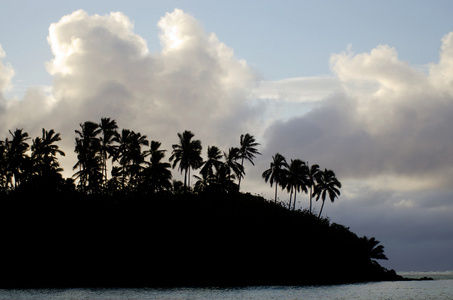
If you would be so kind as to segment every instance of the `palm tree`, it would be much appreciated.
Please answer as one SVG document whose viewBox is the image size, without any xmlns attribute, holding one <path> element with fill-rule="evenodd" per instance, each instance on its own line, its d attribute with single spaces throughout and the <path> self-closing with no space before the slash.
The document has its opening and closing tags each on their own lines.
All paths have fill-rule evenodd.
<svg viewBox="0 0 453 300">
<path fill-rule="evenodd" d="M 380 241 L 377 240 L 373 237 L 369 238 L 365 236 L 361 238 L 363 245 L 367 252 L 368 256 L 372 261 L 377 262 L 374 260 L 379 259 L 386 260 L 388 259 L 384 253 L 384 247 L 383 245 L 379 245 Z"/>
<path fill-rule="evenodd" d="M 125 188 L 127 173 L 127 169 L 130 162 L 130 157 L 129 152 L 130 148 L 129 146 L 131 138 L 131 134 L 132 132 L 128 129 L 122 129 L 121 133 L 116 133 L 113 139 L 114 142 L 118 143 L 117 150 L 114 155 L 114 161 L 118 161 L 121 167 L 121 171 L 116 170 L 116 175 L 121 174 L 122 179 L 121 180 L 121 185 L 123 190 Z"/>
<path fill-rule="evenodd" d="M 319 179 L 320 172 L 319 165 L 315 164 L 310 167 L 307 161 L 307 168 L 308 172 L 307 185 L 309 186 L 310 190 L 309 201 L 310 199 L 310 206 L 309 210 L 311 214 L 312 211 L 312 204 L 313 188 Z"/>
<path fill-rule="evenodd" d="M 269 180 L 271 188 L 274 183 L 275 183 L 275 203 L 277 203 L 277 189 L 278 185 L 282 184 L 284 180 L 285 174 L 285 170 L 288 166 L 286 160 L 281 154 L 277 153 L 272 157 L 274 159 L 273 160 L 270 164 L 270 168 L 264 171 L 262 175 L 262 176 L 265 180 L 266 184 Z"/>
<path fill-rule="evenodd" d="M 290 193 L 289 205 L 289 209 L 291 209 L 291 202 L 293 191 L 294 193 L 293 210 L 295 210 L 297 192 L 301 190 L 306 193 L 308 192 L 307 187 L 307 167 L 303 161 L 299 159 L 294 159 L 296 160 L 291 160 L 287 170 L 287 174 L 285 180 L 285 184 L 287 189 Z"/>
<path fill-rule="evenodd" d="M 162 161 L 165 155 L 165 150 L 160 150 L 161 143 L 157 141 L 151 141 L 150 146 L 150 150 L 146 152 L 150 155 L 150 163 L 149 161 L 148 166 L 144 171 L 145 177 L 144 182 L 145 186 L 152 192 L 157 192 L 165 190 L 170 190 L 172 186 L 172 174 L 170 170 L 171 165 L 168 163 Z"/>
<path fill-rule="evenodd" d="M 148 153 L 141 151 L 141 146 L 148 146 L 149 142 L 146 138 L 146 136 L 142 136 L 140 133 L 136 133 L 128 129 L 123 129 L 120 135 L 118 132 L 113 140 L 119 144 L 114 158 L 119 161 L 119 163 L 122 168 L 121 175 L 122 173 L 122 185 L 124 190 L 127 180 L 131 187 L 133 187 L 139 183 L 139 176 L 143 169 L 142 164 L 143 164 Z"/>
<path fill-rule="evenodd" d="M 151 163 L 154 162 L 158 162 L 165 157 L 165 154 L 166 150 L 163 150 L 159 149 L 161 145 L 161 142 L 156 141 L 152 140 L 150 143 L 150 148 L 147 152 L 148 155 L 150 155 L 150 159 Z"/>
<path fill-rule="evenodd" d="M 140 133 L 136 133 L 132 130 L 128 153 L 129 157 L 130 164 L 128 168 L 128 172 L 130 176 L 130 184 L 132 188 L 138 185 L 140 181 L 140 176 L 144 168 L 141 164 L 145 163 L 145 159 L 151 152 L 141 152 L 141 146 L 148 146 L 150 142 L 146 139 L 146 135 L 141 135 Z"/>
<path fill-rule="evenodd" d="M 200 178 L 204 178 L 208 179 L 214 175 L 214 169 L 216 173 L 217 172 L 222 164 L 221 160 L 222 156 L 222 152 L 221 151 L 218 147 L 214 146 L 208 146 L 207 153 L 207 160 L 202 163 L 202 167 L 200 170 L 200 174 L 203 176 Z"/>
<path fill-rule="evenodd" d="M 102 135 L 100 139 L 101 145 L 101 156 L 103 172 L 104 179 L 104 183 L 106 183 L 108 179 L 107 164 L 107 160 L 109 156 L 113 156 L 115 149 L 116 148 L 112 145 L 116 134 L 116 130 L 118 127 L 116 121 L 109 118 L 101 118 L 101 122 L 99 125 Z"/>
<path fill-rule="evenodd" d="M 169 159 L 173 163 L 172 168 L 174 168 L 179 164 L 178 170 L 179 168 L 181 175 L 184 170 L 184 188 L 186 189 L 190 184 L 190 169 L 196 169 L 201 166 L 203 161 L 201 155 L 202 146 L 200 140 L 192 140 L 194 134 L 190 131 L 185 130 L 182 134 L 178 132 L 179 144 L 172 145 L 173 150 L 171 155 Z"/>
<path fill-rule="evenodd" d="M 12 139 L 8 144 L 7 159 L 9 172 L 11 173 L 14 179 L 14 188 L 16 188 L 24 175 L 24 169 L 27 158 L 26 153 L 30 145 L 26 141 L 30 139 L 28 133 L 24 132 L 23 133 L 23 129 L 17 129 L 13 132 L 9 131 L 12 137 Z"/>
<path fill-rule="evenodd" d="M 207 177 L 206 173 L 201 173 L 201 170 L 200 173 L 201 176 L 194 175 L 195 179 L 197 179 L 197 180 L 194 186 L 194 191 L 197 193 L 201 193 L 206 191 L 210 185 L 210 184 L 213 180 L 213 176 L 215 175 L 209 175 L 211 176 Z"/>
<path fill-rule="evenodd" d="M 106 188 L 106 192 L 112 194 L 116 192 L 121 190 L 123 188 L 122 173 L 122 168 L 118 166 L 112 166 L 111 174 L 111 178 L 107 181 Z"/>
<path fill-rule="evenodd" d="M 336 177 L 335 173 L 331 170 L 325 169 L 325 171 L 320 171 L 319 178 L 316 185 L 315 184 L 313 196 L 317 196 L 316 200 L 317 202 L 321 196 L 322 200 L 322 205 L 318 217 L 320 217 L 325 203 L 326 196 L 328 195 L 332 203 L 334 202 L 335 198 L 339 196 L 340 194 L 339 188 L 341 188 L 341 184 Z"/>
<path fill-rule="evenodd" d="M 0 141 L 0 191 L 6 191 L 8 183 L 8 173 L 7 158 L 8 140 L 4 141 Z"/>
<path fill-rule="evenodd" d="M 56 155 L 58 154 L 65 157 L 65 153 L 59 149 L 59 146 L 55 144 L 57 142 L 61 140 L 60 133 L 56 133 L 53 129 L 46 131 L 43 127 L 42 132 L 42 138 L 38 137 L 34 139 L 31 147 L 32 153 L 32 159 L 39 175 L 44 176 L 51 172 L 61 172 L 62 170 L 59 165 Z"/>
<path fill-rule="evenodd" d="M 228 193 L 237 192 L 238 190 L 238 185 L 233 181 L 237 178 L 236 177 L 235 175 L 231 173 L 231 170 L 229 166 L 225 163 L 221 165 L 221 166 L 215 175 L 214 180 L 210 180 L 210 187 L 214 186 L 213 190 L 223 193 Z"/>
<path fill-rule="evenodd" d="M 225 164 L 224 162 L 225 170 L 229 176 L 230 175 L 232 171 L 238 180 L 243 177 L 245 173 L 244 170 L 243 166 L 236 161 L 240 158 L 240 149 L 235 147 L 230 147 L 228 153 L 224 152 Z"/>
<path fill-rule="evenodd" d="M 74 174 L 74 177 L 79 179 L 79 187 L 84 191 L 88 191 L 90 192 L 97 191 L 102 181 L 102 167 L 100 153 L 100 139 L 97 137 L 101 131 L 98 124 L 87 120 L 84 124 L 80 124 L 81 130 L 74 130 L 79 135 L 76 138 L 76 144 L 75 151 L 78 155 L 78 162 L 74 165 L 73 170 L 79 168 L 79 171 Z"/>
<path fill-rule="evenodd" d="M 243 133 L 240 137 L 240 141 L 239 156 L 241 159 L 241 166 L 244 167 L 244 160 L 248 160 L 253 166 L 254 164 L 253 160 L 255 157 L 255 155 L 261 155 L 261 153 L 255 148 L 260 145 L 260 144 L 256 142 L 254 137 L 246 132 L 245 136 Z M 238 186 L 240 190 L 241 177 L 239 177 L 239 181 Z"/>
<path fill-rule="evenodd" d="M 172 189 L 173 193 L 180 193 L 184 191 L 184 186 L 182 181 L 177 180 L 173 179 L 172 182 L 171 191 Z"/>
</svg>

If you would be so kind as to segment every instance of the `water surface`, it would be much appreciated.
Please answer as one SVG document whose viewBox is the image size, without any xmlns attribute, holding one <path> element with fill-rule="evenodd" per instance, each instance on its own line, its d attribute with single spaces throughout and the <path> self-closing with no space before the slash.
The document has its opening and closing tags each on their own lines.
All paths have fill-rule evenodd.
<svg viewBox="0 0 453 300">
<path fill-rule="evenodd" d="M 200 300 L 223 299 L 231 300 L 242 299 L 279 300 L 312 299 L 442 299 L 453 299 L 453 272 L 416 273 L 412 272 L 408 276 L 405 272 L 401 275 L 418 278 L 428 276 L 436 279 L 432 281 L 419 281 L 385 282 L 322 286 L 286 287 L 278 286 L 264 287 L 229 288 L 195 288 L 147 289 L 60 289 L 0 290 L 0 299 L 93 299 L 97 300 L 104 299 L 143 299 L 178 300 L 195 299 Z"/>
</svg>

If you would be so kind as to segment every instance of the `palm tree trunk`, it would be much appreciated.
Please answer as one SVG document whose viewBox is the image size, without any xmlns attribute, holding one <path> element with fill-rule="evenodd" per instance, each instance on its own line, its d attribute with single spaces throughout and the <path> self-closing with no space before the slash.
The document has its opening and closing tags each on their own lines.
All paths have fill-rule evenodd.
<svg viewBox="0 0 453 300">
<path fill-rule="evenodd" d="M 191 177 L 190 172 L 190 166 L 188 169 L 188 187 L 190 187 L 190 175 Z"/>
<path fill-rule="evenodd" d="M 105 185 L 107 184 L 108 178 L 107 165 L 108 161 L 107 159 L 107 155 L 108 154 L 104 153 L 104 165 L 105 177 L 104 181 L 105 179 Z"/>
<path fill-rule="evenodd" d="M 297 193 L 297 189 L 296 188 L 294 195 L 293 212 L 295 210 L 296 200 Z"/>
<path fill-rule="evenodd" d="M 277 188 L 278 184 L 276 182 L 275 189 L 275 200 L 274 200 L 276 204 L 277 202 Z"/>
<path fill-rule="evenodd" d="M 238 185 L 238 191 L 240 191 L 241 178 L 243 177 L 239 176 Z M 243 169 L 244 157 L 242 157 L 242 158 L 241 165 Z"/>
<path fill-rule="evenodd" d="M 122 186 L 123 192 L 125 188 L 126 174 L 126 168 L 124 164 L 122 167 Z"/>
<path fill-rule="evenodd" d="M 312 210 L 312 185 L 310 185 L 310 210 L 309 210 L 311 214 Z"/>
<path fill-rule="evenodd" d="M 107 177 L 106 164 L 106 160 L 104 150 L 102 153 L 102 163 L 101 161 L 102 167 L 103 181 L 102 183 L 104 187 L 106 186 L 106 182 L 107 180 L 106 175 Z"/>
<path fill-rule="evenodd" d="M 293 191 L 293 187 L 291 187 L 291 189 L 289 201 L 289 207 L 288 207 L 290 211 L 291 207 L 291 203 Z"/>
<path fill-rule="evenodd" d="M 322 204 L 318 217 L 319 218 L 320 217 L 323 209 L 324 203 L 325 205 L 325 199 L 324 201 L 323 199 Z"/>
</svg>

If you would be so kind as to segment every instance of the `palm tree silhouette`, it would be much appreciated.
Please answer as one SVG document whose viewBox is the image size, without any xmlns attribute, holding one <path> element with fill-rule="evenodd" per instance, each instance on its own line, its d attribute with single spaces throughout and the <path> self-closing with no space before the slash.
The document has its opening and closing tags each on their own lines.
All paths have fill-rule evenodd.
<svg viewBox="0 0 453 300">
<path fill-rule="evenodd" d="M 384 247 L 383 245 L 379 245 L 380 241 L 377 240 L 373 237 L 369 238 L 365 236 L 361 238 L 362 243 L 366 250 L 370 259 L 376 263 L 375 259 L 379 259 L 386 260 L 388 259 L 384 253 Z"/>
<path fill-rule="evenodd" d="M 291 202 L 293 191 L 294 193 L 293 210 L 295 210 L 297 192 L 301 190 L 307 193 L 307 180 L 308 182 L 307 173 L 308 173 L 307 168 L 304 162 L 299 159 L 291 160 L 291 161 L 288 167 L 286 176 L 285 180 L 285 184 L 287 189 L 290 193 L 289 205 L 289 209 L 291 209 Z"/>
<path fill-rule="evenodd" d="M 200 172 L 200 176 L 194 176 L 197 180 L 195 187 L 195 191 L 202 192 L 207 190 L 224 193 L 228 193 L 238 191 L 238 185 L 233 181 L 237 178 L 241 178 L 244 173 L 242 165 L 237 162 L 239 158 L 239 148 L 233 147 L 229 149 L 228 153 L 224 152 L 223 153 L 215 146 L 208 147 L 208 157 L 207 161 L 203 162 L 203 166 Z M 220 160 L 222 157 L 226 160 L 223 162 Z"/>
<path fill-rule="evenodd" d="M 49 175 L 50 172 L 59 172 L 63 171 L 59 166 L 58 160 L 56 156 L 58 154 L 65 157 L 65 153 L 59 149 L 59 146 L 55 144 L 57 142 L 61 140 L 60 133 L 56 133 L 53 129 L 46 131 L 43 127 L 42 132 L 42 137 L 38 137 L 34 139 L 31 147 L 32 153 L 32 158 L 36 171 L 40 176 L 44 176 Z"/>
<path fill-rule="evenodd" d="M 100 148 L 101 154 L 102 166 L 104 179 L 104 183 L 108 182 L 107 161 L 108 157 L 113 156 L 115 150 L 115 146 L 113 144 L 115 136 L 117 132 L 116 131 L 118 127 L 116 121 L 109 118 L 101 118 L 101 122 L 99 125 L 102 135 L 100 139 L 101 145 L 101 150 Z"/>
<path fill-rule="evenodd" d="M 230 175 L 232 171 L 238 180 L 243 177 L 245 173 L 244 170 L 243 166 L 236 161 L 240 158 L 240 149 L 235 147 L 230 147 L 228 153 L 224 152 L 225 163 L 224 164 L 225 170 L 223 171 L 226 171 L 227 175 Z"/>
<path fill-rule="evenodd" d="M 136 187 L 140 182 L 140 177 L 144 169 L 145 168 L 141 165 L 145 163 L 145 158 L 151 153 L 141 151 L 141 146 L 148 146 L 149 142 L 147 139 L 146 135 L 141 135 L 140 133 L 132 131 L 130 137 L 131 137 L 129 146 L 129 150 L 127 152 L 130 157 L 129 158 L 130 163 L 128 172 L 130 176 L 130 183 L 131 187 Z"/>
<path fill-rule="evenodd" d="M 150 156 L 150 160 L 147 167 L 144 171 L 145 177 L 144 182 L 146 187 L 153 192 L 157 192 L 165 190 L 170 190 L 172 186 L 172 174 L 170 170 L 171 165 L 168 163 L 162 161 L 165 155 L 165 150 L 160 150 L 161 143 L 157 141 L 151 141 L 150 148 L 147 152 Z"/>
<path fill-rule="evenodd" d="M 172 182 L 171 191 L 173 191 L 173 193 L 180 193 L 184 191 L 184 185 L 182 181 L 177 180 L 173 179 Z"/>
<path fill-rule="evenodd" d="M 200 170 L 200 174 L 203 176 L 198 178 L 198 179 L 202 179 L 203 178 L 208 179 L 214 175 L 219 169 L 222 164 L 221 160 L 222 156 L 222 152 L 221 151 L 218 147 L 214 146 L 208 146 L 207 153 L 207 160 L 202 163 L 202 166 Z"/>
<path fill-rule="evenodd" d="M 316 200 L 317 202 L 321 196 L 322 200 L 322 205 L 318 217 L 320 217 L 325 203 L 326 196 L 328 195 L 331 201 L 334 202 L 335 198 L 339 196 L 340 194 L 339 188 L 341 188 L 341 184 L 336 177 L 335 173 L 331 170 L 325 169 L 325 171 L 319 171 L 319 179 L 314 187 L 314 191 L 313 196 L 317 196 Z"/>
<path fill-rule="evenodd" d="M 318 180 L 319 180 L 320 172 L 319 165 L 315 164 L 310 167 L 307 161 L 307 168 L 308 172 L 307 181 L 307 185 L 309 186 L 310 190 L 309 194 L 310 206 L 309 211 L 312 212 L 312 204 L 313 188 Z"/>
<path fill-rule="evenodd" d="M 82 191 L 90 192 L 97 191 L 102 180 L 102 169 L 100 153 L 100 139 L 97 137 L 101 131 L 98 124 L 90 121 L 80 124 L 81 130 L 74 130 L 79 137 L 75 137 L 76 143 L 75 151 L 78 155 L 78 162 L 74 165 L 73 170 L 79 168 L 79 171 L 74 174 L 75 178 L 79 179 L 79 186 Z"/>
<path fill-rule="evenodd" d="M 241 165 L 244 169 L 244 160 L 248 160 L 253 166 L 254 164 L 253 160 L 255 157 L 255 155 L 261 155 L 261 153 L 255 148 L 260 145 L 260 144 L 256 142 L 254 137 L 248 133 L 240 135 L 240 141 L 239 156 L 241 159 Z M 239 179 L 238 188 L 240 189 L 241 180 L 240 176 Z"/>
<path fill-rule="evenodd" d="M 197 180 L 194 186 L 194 191 L 198 193 L 201 193 L 206 191 L 211 184 L 215 183 L 214 176 L 216 175 L 214 174 L 208 176 L 206 173 L 201 173 L 201 170 L 200 173 L 201 176 L 194 175 L 194 178 L 197 179 Z"/>
<path fill-rule="evenodd" d="M 112 166 L 111 174 L 111 178 L 108 181 L 106 186 L 107 190 L 106 191 L 111 194 L 113 194 L 123 189 L 122 172 L 122 167 L 116 166 Z"/>
<path fill-rule="evenodd" d="M 23 131 L 23 129 L 17 129 L 13 132 L 9 131 L 12 137 L 12 141 L 7 142 L 8 146 L 7 156 L 8 166 L 9 171 L 12 176 L 14 180 L 14 188 L 16 188 L 20 183 L 22 177 L 26 175 L 24 171 L 25 164 L 27 159 L 26 153 L 30 145 L 26 141 L 30 139 L 28 133 Z"/>
<path fill-rule="evenodd" d="M 114 142 L 118 143 L 117 149 L 114 155 L 114 161 L 118 161 L 121 168 L 120 173 L 117 169 L 117 175 L 121 175 L 121 185 L 123 190 L 125 189 L 127 173 L 127 169 L 130 162 L 130 157 L 129 152 L 130 148 L 129 146 L 131 138 L 131 131 L 128 129 L 122 129 L 120 133 L 117 132 L 113 140 Z"/>
<path fill-rule="evenodd" d="M 0 191 L 6 191 L 8 183 L 8 172 L 7 157 L 8 141 L 6 138 L 6 141 L 0 141 Z"/>
<path fill-rule="evenodd" d="M 237 192 L 238 190 L 238 185 L 233 181 L 237 178 L 236 177 L 233 173 L 232 175 L 231 169 L 228 165 L 227 163 L 223 163 L 215 175 L 215 177 L 210 182 L 210 186 L 214 186 L 214 190 L 223 193 L 228 193 Z"/>
<path fill-rule="evenodd" d="M 269 180 L 271 188 L 274 183 L 275 183 L 275 203 L 277 203 L 277 189 L 278 185 L 282 184 L 284 180 L 285 174 L 285 170 L 288 166 L 286 160 L 281 154 L 277 153 L 271 158 L 273 158 L 272 162 L 270 164 L 270 168 L 268 169 L 263 172 L 262 176 L 265 180 L 266 184 Z"/>
<path fill-rule="evenodd" d="M 141 151 L 141 146 L 148 146 L 149 142 L 146 138 L 146 136 L 142 136 L 140 133 L 136 133 L 128 129 L 122 129 L 121 133 L 116 134 L 114 141 L 118 143 L 118 149 L 116 152 L 115 160 L 118 160 L 122 170 L 121 172 L 122 176 L 122 184 L 123 190 L 128 182 L 130 188 L 135 187 L 139 182 L 139 176 L 143 169 L 142 163 L 144 163 L 147 153 Z"/>
<path fill-rule="evenodd" d="M 203 160 L 201 156 L 201 152 L 202 148 L 200 140 L 192 140 L 194 134 L 190 131 L 185 130 L 182 134 L 180 133 L 177 134 L 179 139 L 179 144 L 173 144 L 172 147 L 173 149 L 172 154 L 169 159 L 173 163 L 172 168 L 174 168 L 179 164 L 178 168 L 182 174 L 184 170 L 184 188 L 186 189 L 190 184 L 190 169 L 195 169 L 199 168 L 202 164 Z"/>
</svg>

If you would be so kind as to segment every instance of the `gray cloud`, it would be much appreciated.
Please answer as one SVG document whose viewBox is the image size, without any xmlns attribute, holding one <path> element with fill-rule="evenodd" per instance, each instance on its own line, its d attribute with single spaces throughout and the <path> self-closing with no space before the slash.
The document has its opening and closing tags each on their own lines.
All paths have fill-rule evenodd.
<svg viewBox="0 0 453 300">
<path fill-rule="evenodd" d="M 452 91 L 453 32 L 443 37 L 439 63 L 430 65 L 427 74 L 398 59 L 396 50 L 387 46 L 379 46 L 369 53 L 355 54 L 348 52 L 332 55 L 331 67 L 344 89 L 318 101 L 313 109 L 303 114 L 294 113 L 290 119 L 273 121 L 264 134 L 266 141 L 263 156 L 258 165 L 261 170 L 267 169 L 273 153 L 280 152 L 288 159 L 299 158 L 334 170 L 343 184 L 342 196 L 333 203 L 326 203 L 325 213 L 336 222 L 345 224 L 360 235 L 375 236 L 385 247 L 390 260 L 382 264 L 398 270 L 443 270 L 452 269 L 451 251 L 453 246 L 452 231 L 453 217 L 453 130 L 453 95 Z M 308 197 L 300 195 L 301 207 L 308 207 Z M 285 192 L 279 192 L 283 201 L 288 197 Z M 270 196 L 271 188 L 266 193 Z"/>
<path fill-rule="evenodd" d="M 352 195 L 345 194 L 333 204 L 328 202 L 325 208 L 334 221 L 348 226 L 360 236 L 366 235 L 376 237 L 385 247 L 385 251 L 389 260 L 382 263 L 387 267 L 399 270 L 452 270 L 453 264 L 451 257 L 451 251 L 453 244 L 453 207 L 451 201 L 453 193 L 444 191 L 406 192 L 392 192 L 384 190 L 373 190 L 362 186 Z"/>
<path fill-rule="evenodd" d="M 330 97 L 309 112 L 284 122 L 276 122 L 267 131 L 269 152 L 284 151 L 290 156 L 304 156 L 306 159 L 336 170 L 343 178 L 356 179 L 371 178 L 375 180 L 381 176 L 391 176 L 395 181 L 391 184 L 394 189 L 411 189 L 431 187 L 448 187 L 452 185 L 451 176 L 453 169 L 453 120 L 451 116 L 453 112 L 453 98 L 450 94 L 451 85 L 432 84 L 432 77 L 452 75 L 445 73 L 442 60 L 431 68 L 430 74 L 426 75 L 398 60 L 394 50 L 385 46 L 380 46 L 368 54 L 353 55 L 344 53 L 332 57 L 332 68 L 344 85 L 344 92 Z M 445 39 L 441 57 L 445 57 L 452 34 L 449 39 Z"/>
<path fill-rule="evenodd" d="M 430 248 L 452 266 L 445 249 L 451 249 L 453 151 L 452 111 L 453 91 L 453 32 L 443 38 L 439 62 L 431 65 L 426 73 L 399 60 L 395 49 L 382 45 L 368 53 L 355 54 L 346 52 L 331 56 L 331 65 L 334 76 L 290 79 L 274 82 L 265 82 L 212 33 L 207 33 L 195 18 L 179 10 L 166 14 L 159 22 L 161 51 L 150 54 L 146 41 L 135 33 L 132 21 L 120 12 L 103 16 L 89 15 L 81 10 L 66 16 L 50 26 L 48 41 L 54 57 L 46 66 L 54 81 L 52 87 L 35 87 L 28 89 L 22 99 L 5 99 L 2 93 L 10 86 L 14 71 L 10 65 L 1 63 L 6 54 L 0 49 L 0 126 L 5 132 L 16 127 L 24 128 L 33 136 L 39 135 L 42 127 L 53 128 L 62 134 L 61 148 L 68 154 L 62 161 L 66 176 L 72 176 L 74 138 L 78 124 L 87 120 L 99 121 L 101 117 L 111 117 L 117 120 L 120 127 L 139 131 L 152 139 L 162 141 L 164 148 L 170 150 L 171 144 L 177 141 L 176 133 L 186 129 L 192 130 L 205 147 L 215 144 L 223 149 L 239 144 L 239 134 L 248 132 L 256 136 L 263 154 L 256 159 L 256 167 L 246 165 L 247 176 L 241 184 L 243 189 L 272 198 L 272 189 L 263 182 L 260 175 L 268 167 L 272 155 L 279 151 L 288 159 L 299 158 L 334 170 L 343 184 L 342 195 L 334 204 L 326 203 L 325 211 L 336 222 L 345 224 L 361 235 L 376 236 L 385 246 L 391 260 L 387 265 L 401 270 L 410 265 L 424 267 L 421 262 Z M 307 195 L 299 195 L 300 206 L 308 207 Z M 435 260 L 423 262 L 441 270 Z M 286 193 L 280 192 L 282 200 L 288 199 Z"/>
</svg>

